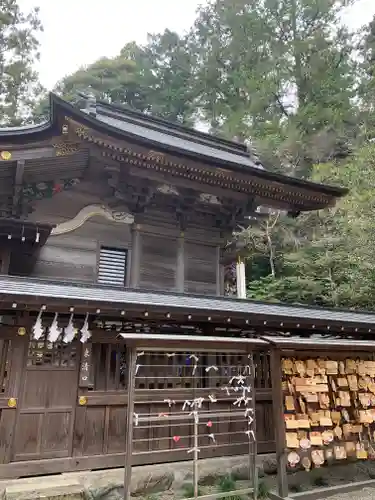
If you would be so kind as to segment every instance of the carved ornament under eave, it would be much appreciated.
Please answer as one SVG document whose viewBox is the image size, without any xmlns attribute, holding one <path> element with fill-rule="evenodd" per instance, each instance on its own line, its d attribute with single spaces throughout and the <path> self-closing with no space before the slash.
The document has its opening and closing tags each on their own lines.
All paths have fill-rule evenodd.
<svg viewBox="0 0 375 500">
<path fill-rule="evenodd" d="M 146 155 L 147 159 L 159 162 L 163 161 L 165 158 L 165 154 L 164 154 L 160 152 L 150 150 Z"/>
<path fill-rule="evenodd" d="M 174 195 L 179 196 L 180 193 L 179 192 L 174 186 L 166 184 L 164 184 L 157 187 L 157 191 L 163 194 L 170 195 Z"/>
<path fill-rule="evenodd" d="M 9 151 L 1 151 L 0 154 L 0 159 L 6 161 L 8 161 L 12 159 L 12 153 Z"/>
<path fill-rule="evenodd" d="M 22 193 L 23 199 L 29 201 L 38 200 L 46 198 L 51 198 L 55 195 L 59 193 L 71 189 L 81 181 L 77 178 L 67 179 L 59 181 L 55 181 L 35 183 L 28 184 L 24 185 L 22 189 Z"/>
<path fill-rule="evenodd" d="M 222 204 L 218 198 L 217 196 L 205 193 L 201 193 L 199 197 L 200 202 L 202 203 L 214 205 L 220 205 Z"/>
<path fill-rule="evenodd" d="M 157 152 L 153 159 L 154 152 L 143 153 L 135 151 L 127 147 L 112 144 L 105 140 L 92 135 L 90 130 L 84 127 L 77 127 L 75 131 L 77 136 L 81 139 L 104 148 L 102 156 L 120 162 L 127 162 L 135 166 L 150 170 L 155 170 L 160 173 L 166 173 L 173 169 L 174 175 L 200 183 L 205 183 L 217 187 L 222 187 L 258 197 L 259 199 L 272 200 L 282 205 L 299 206 L 307 206 L 320 208 L 331 205 L 332 201 L 329 195 L 318 195 L 296 191 L 283 186 L 271 186 L 269 181 L 256 178 L 242 179 L 237 179 L 233 172 L 227 169 L 215 168 L 215 171 L 191 167 L 183 163 L 172 161 L 162 153 Z"/>
<path fill-rule="evenodd" d="M 55 236 L 71 232 L 79 228 L 87 221 L 91 218 L 97 216 L 103 217 L 112 222 L 127 224 L 134 224 L 134 216 L 128 212 L 111 210 L 111 209 L 104 205 L 91 204 L 85 207 L 72 219 L 66 222 L 58 224 L 51 232 L 51 236 Z"/>
<path fill-rule="evenodd" d="M 75 153 L 79 150 L 79 144 L 77 143 L 63 142 L 58 142 L 60 143 L 55 143 L 51 145 L 55 148 L 56 156 L 66 156 L 71 155 Z"/>
</svg>

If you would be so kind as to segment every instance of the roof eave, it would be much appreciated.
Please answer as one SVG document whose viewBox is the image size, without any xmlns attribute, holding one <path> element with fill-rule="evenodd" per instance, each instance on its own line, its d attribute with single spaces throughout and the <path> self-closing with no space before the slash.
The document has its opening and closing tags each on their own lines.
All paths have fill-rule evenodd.
<svg viewBox="0 0 375 500">
<path fill-rule="evenodd" d="M 243 166 L 225 161 L 221 161 L 208 156 L 162 145 L 150 141 L 117 129 L 112 126 L 102 122 L 94 117 L 77 109 L 59 97 L 51 93 L 51 98 L 52 108 L 56 110 L 57 107 L 61 107 L 67 113 L 73 115 L 77 120 L 82 122 L 97 131 L 123 139 L 131 139 L 138 143 L 143 145 L 147 143 L 157 147 L 162 150 L 195 160 L 200 160 L 204 163 L 222 167 L 230 170 L 253 175 L 262 178 L 271 182 L 277 182 L 303 189 L 308 189 L 313 192 L 327 195 L 336 198 L 345 196 L 350 191 L 346 188 L 326 185 L 298 179 L 283 175 L 262 170 L 255 167 Z"/>
<path fill-rule="evenodd" d="M 39 140 L 54 133 L 56 123 L 57 115 L 55 107 L 54 97 L 51 92 L 49 95 L 49 105 L 50 111 L 48 120 L 39 124 L 28 125 L 26 126 L 0 128 L 0 143 L 11 138 L 10 143 L 18 143 L 22 140 L 28 142 Z"/>
</svg>

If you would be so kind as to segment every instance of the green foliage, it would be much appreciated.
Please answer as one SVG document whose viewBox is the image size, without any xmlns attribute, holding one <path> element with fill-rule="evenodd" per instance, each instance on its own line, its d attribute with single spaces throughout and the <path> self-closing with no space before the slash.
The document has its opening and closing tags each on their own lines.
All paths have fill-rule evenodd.
<svg viewBox="0 0 375 500">
<path fill-rule="evenodd" d="M 0 126 L 17 125 L 28 121 L 31 109 L 37 94 L 41 91 L 37 75 L 33 68 L 33 64 L 39 57 L 38 51 L 39 45 L 37 34 L 42 28 L 38 17 L 39 12 L 36 7 L 26 14 L 22 12 L 16 0 L 0 0 Z"/>
<path fill-rule="evenodd" d="M 258 485 L 258 499 L 263 500 L 265 500 L 269 498 L 269 494 L 268 496 L 270 490 L 266 482 L 264 481 L 260 481 Z"/>
<path fill-rule="evenodd" d="M 182 487 L 184 498 L 188 499 L 189 498 L 194 498 L 194 487 L 193 483 L 184 483 Z M 198 486 L 198 496 L 202 495 L 202 492 L 200 488 Z"/>
<path fill-rule="evenodd" d="M 373 216 L 375 205 L 375 144 L 366 144 L 354 156 L 343 163 L 328 163 L 315 166 L 312 178 L 317 181 L 335 183 L 350 187 L 350 194 L 342 199 L 335 208 L 320 212 L 302 215 L 294 224 L 294 233 L 298 245 L 288 245 L 278 254 L 276 249 L 278 274 L 266 276 L 249 283 L 249 297 L 261 300 L 273 300 L 286 302 L 355 308 L 373 309 L 375 302 L 375 263 L 373 257 L 373 251 L 375 243 L 375 220 Z"/>
<path fill-rule="evenodd" d="M 345 138 L 354 133 L 353 107 L 352 100 L 356 84 L 357 64 L 352 56 L 354 52 L 354 38 L 339 22 L 342 9 L 349 2 L 332 0 L 253 0 L 249 1 L 215 0 L 201 8 L 191 36 L 198 54 L 197 76 L 201 86 L 199 104 L 203 114 L 210 123 L 213 131 L 221 131 L 227 136 L 243 139 L 254 138 L 263 153 L 271 150 L 274 154 L 268 158 L 268 165 L 302 175 L 307 175 L 314 161 L 327 159 L 346 153 Z"/>
<path fill-rule="evenodd" d="M 226 475 L 220 479 L 218 486 L 219 492 L 225 493 L 229 493 L 235 491 L 236 489 L 236 482 L 232 476 L 230 475 Z M 224 497 L 222 497 L 226 500 L 242 500 L 241 496 L 234 493 Z"/>
<path fill-rule="evenodd" d="M 134 42 L 126 44 L 118 56 L 112 58 L 104 57 L 64 78 L 56 86 L 54 91 L 70 102 L 78 106 L 83 105 L 77 92 L 93 94 L 96 98 L 129 106 L 130 108 L 184 124 L 191 124 L 191 118 L 194 112 L 194 89 L 191 84 L 192 67 L 195 57 L 186 44 L 184 39 L 179 37 L 176 33 L 166 30 L 163 34 L 150 36 L 146 46 L 139 46 Z M 48 100 L 45 96 L 37 105 L 35 109 L 35 119 L 39 121 L 45 119 L 48 111 Z"/>
</svg>

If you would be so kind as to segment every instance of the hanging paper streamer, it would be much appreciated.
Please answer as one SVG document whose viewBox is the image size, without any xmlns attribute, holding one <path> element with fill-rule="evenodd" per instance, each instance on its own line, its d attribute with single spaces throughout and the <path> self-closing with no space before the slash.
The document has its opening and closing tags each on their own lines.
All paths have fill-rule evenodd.
<svg viewBox="0 0 375 500">
<path fill-rule="evenodd" d="M 206 367 L 205 371 L 208 373 L 209 372 L 212 370 L 216 371 L 216 372 L 218 371 L 218 367 L 214 365 L 212 365 L 207 367 Z"/>
<path fill-rule="evenodd" d="M 216 442 L 215 437 L 213 433 L 209 434 L 208 433 L 208 437 L 212 440 L 212 442 L 216 444 Z"/>
<path fill-rule="evenodd" d="M 44 332 L 44 329 L 42 324 L 42 320 L 43 308 L 41 308 L 38 315 L 35 323 L 32 328 L 33 337 L 35 340 L 39 340 L 42 336 Z"/>
<path fill-rule="evenodd" d="M 169 399 L 164 399 L 164 402 L 167 403 L 168 403 L 169 408 L 171 408 L 173 404 L 174 406 L 175 402 L 176 401 Z"/>
<path fill-rule="evenodd" d="M 92 335 L 89 329 L 88 318 L 89 318 L 89 314 L 87 312 L 85 319 L 84 324 L 81 330 L 81 337 L 80 341 L 83 343 L 87 342 L 89 338 L 91 338 Z"/>
<path fill-rule="evenodd" d="M 136 413 L 133 414 L 134 420 L 134 425 L 137 426 L 138 426 L 139 422 L 139 415 Z"/>
<path fill-rule="evenodd" d="M 197 447 L 194 447 L 190 449 L 186 452 L 189 454 L 190 454 L 196 451 L 198 454 L 200 451 L 201 450 Z"/>
<path fill-rule="evenodd" d="M 59 337 L 61 334 L 62 330 L 58 325 L 58 313 L 55 313 L 55 315 L 52 323 L 49 329 L 48 338 L 49 341 L 52 342 L 56 342 Z"/>
<path fill-rule="evenodd" d="M 192 355 L 187 356 L 186 360 L 186 364 L 190 366 L 193 360 L 193 368 L 192 375 L 194 376 L 196 372 L 197 368 L 197 366 L 199 359 L 195 354 L 190 354 Z"/>
<path fill-rule="evenodd" d="M 217 400 L 215 396 L 216 395 L 211 394 L 208 396 L 208 400 L 209 399 L 211 403 L 213 403 L 217 402 Z"/>
<path fill-rule="evenodd" d="M 225 393 L 229 396 L 230 395 L 230 391 L 228 387 L 226 386 L 225 386 L 220 389 L 227 392 Z"/>
<path fill-rule="evenodd" d="M 246 431 L 245 432 L 245 433 L 248 437 L 250 441 L 250 438 L 254 439 L 252 440 L 255 441 L 255 435 L 253 430 L 248 430 Z"/>
<path fill-rule="evenodd" d="M 74 315 L 73 312 L 70 316 L 69 322 L 67 326 L 67 327 L 64 328 L 64 334 L 63 341 L 64 343 L 68 343 L 72 342 L 76 334 L 76 329 L 74 328 L 73 319 Z"/>
<path fill-rule="evenodd" d="M 230 386 L 234 381 L 241 385 L 245 383 L 245 377 L 241 375 L 236 375 L 238 376 L 233 376 L 229 381 Z"/>
</svg>

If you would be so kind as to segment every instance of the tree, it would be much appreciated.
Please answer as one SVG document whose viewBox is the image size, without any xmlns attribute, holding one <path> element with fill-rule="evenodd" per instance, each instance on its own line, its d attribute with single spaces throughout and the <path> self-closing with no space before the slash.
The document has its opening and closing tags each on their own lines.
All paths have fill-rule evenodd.
<svg viewBox="0 0 375 500">
<path fill-rule="evenodd" d="M 139 77 L 139 70 L 136 61 L 128 58 L 126 53 L 122 53 L 114 58 L 103 57 L 86 67 L 80 69 L 74 73 L 63 78 L 54 88 L 54 92 L 61 96 L 69 102 L 80 107 L 82 104 L 82 97 L 78 94 L 90 92 L 98 99 L 125 104 L 126 104 L 137 110 L 144 111 L 148 110 L 149 106 L 147 100 L 148 91 L 145 81 L 141 81 Z M 34 119 L 38 121 L 46 120 L 49 110 L 48 96 L 44 96 L 36 105 L 34 111 Z"/>
<path fill-rule="evenodd" d="M 373 256 L 375 241 L 375 220 L 373 216 L 375 205 L 375 144 L 366 144 L 351 159 L 342 164 L 338 162 L 322 164 L 315 167 L 313 174 L 314 180 L 344 185 L 350 188 L 350 194 L 340 201 L 335 208 L 319 212 L 302 215 L 296 222 L 294 234 L 298 245 L 291 245 L 283 251 L 278 264 L 278 272 L 276 276 L 271 274 L 249 284 L 249 297 L 300 303 L 368 309 L 375 309 L 375 262 Z"/>
<path fill-rule="evenodd" d="M 111 58 L 104 57 L 64 78 L 56 85 L 54 91 L 75 105 L 81 105 L 81 100 L 77 92 L 91 92 L 96 98 L 126 105 L 136 110 L 164 118 L 174 122 L 191 124 L 191 118 L 194 113 L 194 90 L 191 77 L 194 57 L 189 51 L 185 39 L 167 29 L 163 34 L 150 36 L 148 42 L 145 46 L 140 46 L 133 42 L 126 44 L 118 56 Z M 37 120 L 45 119 L 48 108 L 48 101 L 46 97 L 35 108 L 35 116 Z"/>
<path fill-rule="evenodd" d="M 364 36 L 360 45 L 360 56 L 362 57 L 361 74 L 360 84 L 358 90 L 358 95 L 361 111 L 361 122 L 363 135 L 366 139 L 374 137 L 375 133 L 375 56 L 375 16 L 365 29 Z"/>
<path fill-rule="evenodd" d="M 35 98 L 40 89 L 37 73 L 33 70 L 33 65 L 39 56 L 38 52 L 39 44 L 37 37 L 38 33 L 42 28 L 39 18 L 39 10 L 35 8 L 25 15 L 21 10 L 16 0 L 0 0 L 0 125 L 18 125 L 29 120 L 31 110 Z"/>
<path fill-rule="evenodd" d="M 197 80 L 200 84 L 200 105 L 206 118 L 215 132 L 220 131 L 229 137 L 252 138 L 257 140 L 263 152 L 271 147 L 275 151 L 280 169 L 307 176 L 314 161 L 322 161 L 348 153 L 346 146 L 342 152 L 343 140 L 348 130 L 354 129 L 352 98 L 354 94 L 356 75 L 356 65 L 352 57 L 354 50 L 351 34 L 339 23 L 340 10 L 349 3 L 345 0 L 216 0 L 201 8 L 191 35 L 198 55 Z"/>
<path fill-rule="evenodd" d="M 197 109 L 196 103 L 197 91 L 194 76 L 194 69 L 196 65 L 196 55 L 189 45 L 187 37 L 181 37 L 176 33 L 166 29 L 163 34 L 150 36 L 147 44 L 143 49 L 148 62 L 148 67 L 151 71 L 153 78 L 150 82 L 150 97 L 151 111 L 153 115 L 162 117 L 173 122 L 192 125 Z"/>
</svg>

